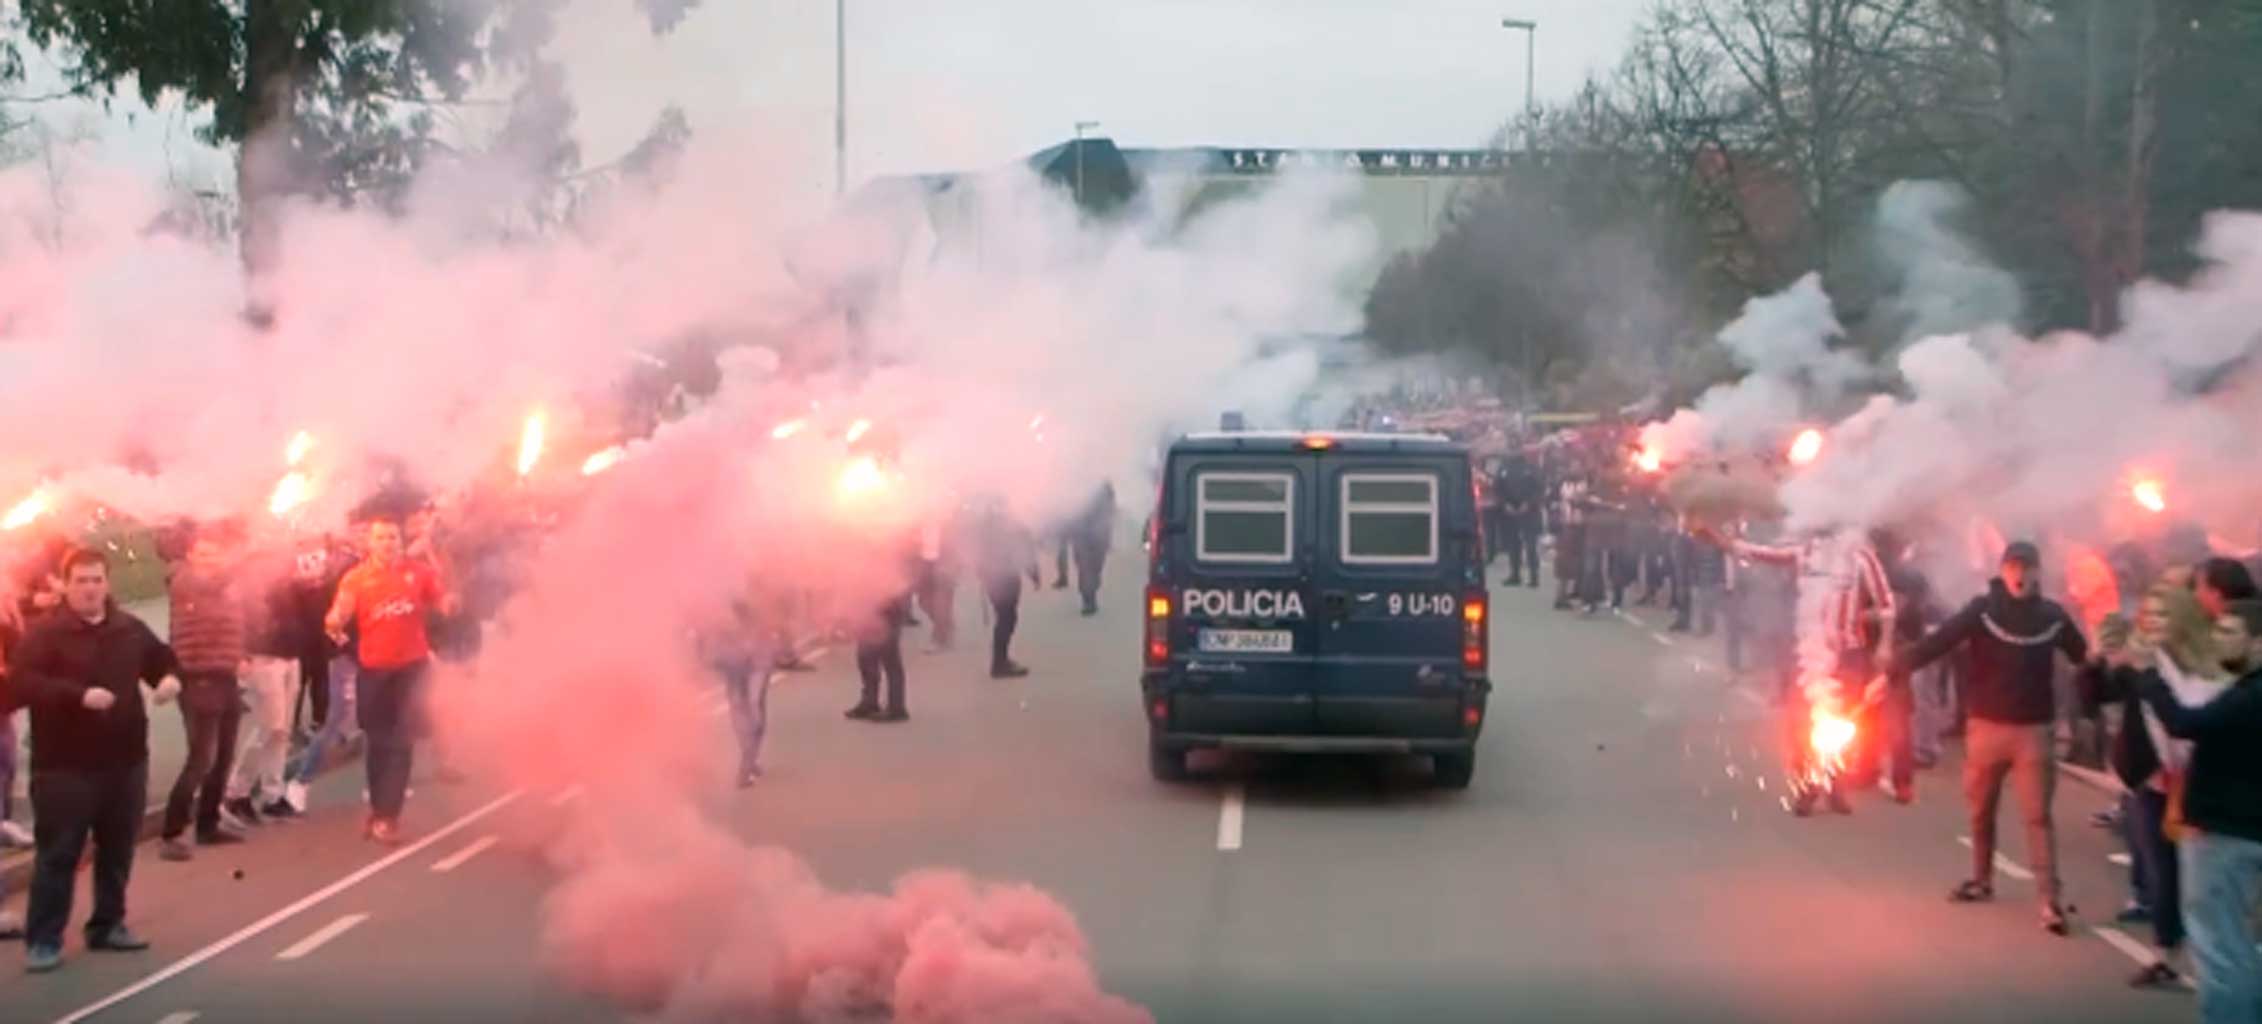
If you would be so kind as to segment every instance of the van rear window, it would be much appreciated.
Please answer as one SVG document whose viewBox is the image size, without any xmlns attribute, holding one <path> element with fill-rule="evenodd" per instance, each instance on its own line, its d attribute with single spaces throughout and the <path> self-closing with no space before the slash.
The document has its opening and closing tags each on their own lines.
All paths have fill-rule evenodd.
<svg viewBox="0 0 2262 1024">
<path fill-rule="evenodd" d="M 1197 476 L 1196 515 L 1196 555 L 1204 562 L 1281 564 L 1292 561 L 1294 478 L 1289 473 L 1204 473 Z"/>
<path fill-rule="evenodd" d="M 1434 565 L 1438 559 L 1438 480 L 1434 475 L 1345 473 L 1341 478 L 1342 494 L 1340 505 L 1343 563 L 1350 564 L 1399 565 Z"/>
</svg>

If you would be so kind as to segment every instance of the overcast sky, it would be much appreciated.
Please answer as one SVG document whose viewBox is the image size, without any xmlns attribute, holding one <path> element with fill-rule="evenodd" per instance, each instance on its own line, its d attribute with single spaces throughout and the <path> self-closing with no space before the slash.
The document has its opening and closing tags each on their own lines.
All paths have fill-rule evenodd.
<svg viewBox="0 0 2262 1024">
<path fill-rule="evenodd" d="M 1068 138 L 1079 120 L 1101 122 L 1097 133 L 1140 146 L 1473 147 L 1524 101 L 1524 35 L 1500 28 L 1503 15 L 1538 21 L 1537 91 L 1542 102 L 1568 96 L 1588 74 L 1614 65 L 1646 0 L 848 0 L 849 177 L 990 166 Z M 572 74 L 586 159 L 597 164 L 627 149 L 671 100 L 686 106 L 696 134 L 756 134 L 797 167 L 795 183 L 819 190 L 831 182 L 834 5 L 823 0 L 707 0 L 670 38 L 652 40 L 626 0 L 577 0 L 557 47 Z M 122 156 L 162 174 L 168 165 L 208 177 L 226 164 L 189 137 L 199 115 L 123 103 L 93 121 Z"/>
</svg>

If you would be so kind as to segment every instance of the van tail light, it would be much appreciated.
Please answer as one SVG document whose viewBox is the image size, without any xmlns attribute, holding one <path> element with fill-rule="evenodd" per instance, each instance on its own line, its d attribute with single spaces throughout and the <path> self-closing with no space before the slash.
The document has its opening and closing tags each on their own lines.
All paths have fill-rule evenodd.
<svg viewBox="0 0 2262 1024">
<path fill-rule="evenodd" d="M 1145 639 L 1144 645 L 1145 663 L 1150 666 L 1161 666 L 1167 664 L 1171 654 L 1169 633 L 1173 610 L 1172 601 L 1167 591 L 1159 587 L 1149 587 L 1146 598 Z"/>
<path fill-rule="evenodd" d="M 1488 653 L 1487 605 L 1485 594 L 1477 593 L 1465 597 L 1462 606 L 1462 661 L 1465 670 L 1482 671 L 1487 667 Z"/>
</svg>

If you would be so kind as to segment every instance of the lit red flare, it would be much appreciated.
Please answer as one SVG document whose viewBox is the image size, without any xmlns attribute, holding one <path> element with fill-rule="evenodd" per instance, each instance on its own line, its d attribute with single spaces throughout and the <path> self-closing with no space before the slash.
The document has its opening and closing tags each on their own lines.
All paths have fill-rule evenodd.
<svg viewBox="0 0 2262 1024">
<path fill-rule="evenodd" d="M 527 476 L 540 462 L 546 443 L 546 414 L 538 410 L 528 416 L 522 429 L 516 464 L 518 476 Z"/>
<path fill-rule="evenodd" d="M 1663 456 L 1656 448 L 1649 446 L 1643 446 L 1632 454 L 1632 465 L 1642 472 L 1654 474 L 1660 471 L 1663 465 Z"/>
<path fill-rule="evenodd" d="M 310 478 L 302 472 L 292 471 L 280 479 L 271 495 L 269 505 L 270 513 L 279 517 L 286 516 L 307 503 L 313 495 L 313 487 Z"/>
<path fill-rule="evenodd" d="M 1801 431 L 1793 440 L 1788 450 L 1788 458 L 1792 464 L 1802 466 L 1810 464 L 1818 458 L 1823 451 L 1825 439 L 1821 431 L 1810 428 Z"/>
<path fill-rule="evenodd" d="M 1854 740 L 1857 730 L 1855 723 L 1835 710 L 1818 705 L 1811 710 L 1810 746 L 1817 757 L 1825 765 L 1838 765 Z"/>
<path fill-rule="evenodd" d="M 0 530 L 16 530 L 28 525 L 51 511 L 53 503 L 45 488 L 40 488 L 10 508 L 4 518 L 0 518 Z"/>
<path fill-rule="evenodd" d="M 300 430 L 294 434 L 286 448 L 286 466 L 295 468 L 301 464 L 315 445 L 315 439 L 308 431 Z"/>
<path fill-rule="evenodd" d="M 849 461 L 843 468 L 836 481 L 836 492 L 843 500 L 856 500 L 869 497 L 886 489 L 888 482 L 886 473 L 877 460 L 870 456 L 860 456 Z"/>
<path fill-rule="evenodd" d="M 806 420 L 795 419 L 778 424 L 771 432 L 771 437 L 776 440 L 784 440 L 792 438 L 802 432 L 806 426 Z"/>
<path fill-rule="evenodd" d="M 581 465 L 581 474 L 586 477 L 599 475 L 614 467 L 626 456 L 626 450 L 623 446 L 615 445 L 590 455 Z"/>
<path fill-rule="evenodd" d="M 2167 507 L 2164 485 L 2156 479 L 2142 478 L 2131 484 L 2130 496 L 2137 505 L 2151 513 L 2158 514 L 2166 511 Z"/>
<path fill-rule="evenodd" d="M 847 443 L 854 444 L 860 440 L 870 432 L 873 424 L 867 419 L 858 419 L 849 426 L 844 438 Z"/>
</svg>

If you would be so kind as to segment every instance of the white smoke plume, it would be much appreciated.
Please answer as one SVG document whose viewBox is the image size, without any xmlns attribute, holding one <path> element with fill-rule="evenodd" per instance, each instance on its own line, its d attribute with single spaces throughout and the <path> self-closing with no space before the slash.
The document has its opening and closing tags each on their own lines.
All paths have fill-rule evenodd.
<svg viewBox="0 0 2262 1024">
<path fill-rule="evenodd" d="M 1893 361 L 1893 391 L 1878 393 L 1828 429 L 1824 456 L 1808 468 L 1788 470 L 1780 495 L 1789 530 L 1807 534 L 1894 525 L 1915 539 L 1922 563 L 1937 581 L 1967 594 L 1990 570 L 2004 538 L 2040 540 L 2054 572 L 2053 589 L 2077 598 L 2093 623 L 2113 602 L 2103 551 L 2119 544 L 2159 545 L 2177 530 L 2203 532 L 2225 553 L 2247 553 L 2256 543 L 2254 506 L 2262 491 L 2251 471 L 2251 440 L 2262 421 L 2252 360 L 2262 333 L 2262 215 L 2226 212 L 2208 218 L 2195 250 L 2208 265 L 2183 285 L 2149 281 L 2131 290 L 2125 328 L 2104 340 L 2069 331 L 2028 340 L 2004 324 L 1972 324 L 1974 310 L 2016 311 L 2005 274 L 1973 263 L 1972 250 L 1932 227 L 1904 223 L 1898 236 L 1961 269 L 1911 272 L 1905 284 L 1934 294 L 1904 294 L 1893 302 L 1922 322 L 1965 322 L 1971 330 L 1919 339 Z M 1833 387 L 1818 379 L 1785 392 L 1786 376 L 1756 368 L 1744 380 L 1719 390 L 1650 432 L 1710 452 L 1734 447 L 1740 423 L 1771 421 L 1779 432 L 1795 426 L 1792 409 L 1828 409 Z M 1888 192 L 1898 218 L 1917 208 L 1943 217 L 1956 209 L 1929 190 Z M 1817 317 L 1802 326 L 1778 322 L 1785 349 L 1803 351 Z M 1734 345 L 1739 354 L 1755 350 L 1748 335 Z"/>
<path fill-rule="evenodd" d="M 1773 442 L 1812 416 L 1820 414 L 1870 373 L 1859 357 L 1831 345 L 1845 335 L 1818 274 L 1807 274 L 1782 293 L 1750 299 L 1739 318 L 1721 330 L 1717 338 L 1746 374 L 1737 380 L 1708 389 L 1693 406 L 1644 429 L 1642 443 L 1669 462 L 1680 462 L 1698 453 L 1748 450 Z"/>
</svg>

